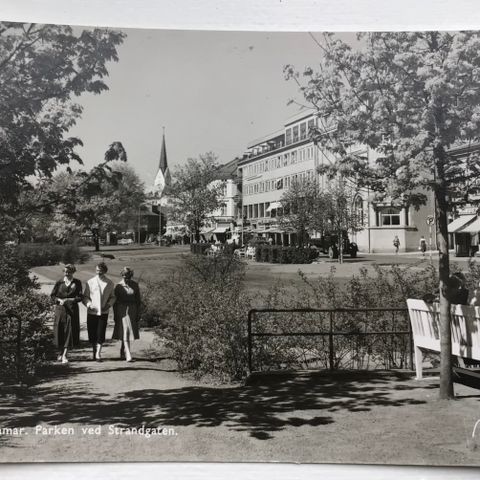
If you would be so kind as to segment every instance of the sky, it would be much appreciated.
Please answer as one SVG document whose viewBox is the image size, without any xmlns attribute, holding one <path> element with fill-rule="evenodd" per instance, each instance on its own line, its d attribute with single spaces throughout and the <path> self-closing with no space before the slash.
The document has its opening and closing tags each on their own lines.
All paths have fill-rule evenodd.
<svg viewBox="0 0 480 480">
<path fill-rule="evenodd" d="M 158 169 L 163 127 L 165 132 L 168 162 L 171 169 L 191 158 L 207 152 L 216 153 L 219 163 L 225 163 L 242 154 L 250 141 L 282 128 L 286 119 L 298 111 L 298 106 L 288 104 L 289 99 L 303 100 L 295 82 L 284 80 L 283 69 L 286 64 L 292 64 L 301 71 L 305 67 L 318 65 L 322 52 L 308 33 L 172 31 L 165 30 L 121 29 L 128 35 L 118 49 L 119 61 L 108 63 L 109 77 L 105 80 L 110 90 L 99 95 L 85 94 L 76 100 L 85 108 L 82 117 L 68 134 L 82 138 L 85 146 L 78 149 L 87 169 L 102 161 L 107 146 L 114 141 L 121 141 L 127 152 L 128 160 L 147 186 L 151 185 Z"/>
</svg>

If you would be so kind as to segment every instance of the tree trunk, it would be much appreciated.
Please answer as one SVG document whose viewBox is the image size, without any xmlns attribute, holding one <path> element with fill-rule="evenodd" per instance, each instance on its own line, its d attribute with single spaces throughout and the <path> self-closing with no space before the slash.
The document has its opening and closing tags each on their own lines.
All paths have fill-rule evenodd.
<svg viewBox="0 0 480 480">
<path fill-rule="evenodd" d="M 448 206 L 446 196 L 446 186 L 444 178 L 443 159 L 443 148 L 439 153 L 435 152 L 435 174 L 438 182 L 435 187 L 436 212 L 437 224 L 437 237 L 439 253 L 439 271 L 440 315 L 440 339 L 441 343 L 440 362 L 440 388 L 439 395 L 440 399 L 449 399 L 454 397 L 452 374 L 451 333 L 450 301 L 446 296 L 447 288 L 449 281 L 449 250 L 448 239 L 447 216 Z"/>
</svg>

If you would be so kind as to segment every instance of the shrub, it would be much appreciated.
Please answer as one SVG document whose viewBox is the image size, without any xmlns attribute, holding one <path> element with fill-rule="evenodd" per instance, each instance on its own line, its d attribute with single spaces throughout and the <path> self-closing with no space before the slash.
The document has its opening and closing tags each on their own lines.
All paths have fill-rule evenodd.
<svg viewBox="0 0 480 480">
<path fill-rule="evenodd" d="M 83 263 L 89 258 L 89 254 L 81 250 L 77 244 L 72 244 L 62 245 L 45 243 L 45 244 L 27 244 L 21 244 L 16 247 L 17 255 L 24 263 L 30 267 L 38 266 L 55 265 L 59 263 Z"/>
<path fill-rule="evenodd" d="M 191 253 L 198 255 L 205 254 L 206 250 L 208 250 L 209 249 L 211 245 L 207 243 L 191 243 L 190 245 L 190 249 Z"/>
<path fill-rule="evenodd" d="M 273 286 L 266 300 L 267 306 L 271 308 L 314 308 L 319 309 L 406 308 L 406 298 L 421 298 L 435 289 L 439 282 L 434 267 L 418 270 L 407 267 L 392 266 L 386 270 L 376 266 L 373 271 L 365 269 L 345 282 L 339 282 L 333 268 L 329 276 L 310 279 L 300 272 L 303 282 L 294 288 Z M 333 329 L 339 332 L 349 332 L 348 336 L 337 335 L 334 339 L 334 368 L 365 368 L 372 366 L 390 368 L 404 368 L 408 364 L 409 342 L 407 335 L 380 335 L 363 336 L 361 332 L 386 332 L 394 329 L 408 331 L 408 315 L 398 314 L 396 324 L 392 325 L 392 313 L 372 312 L 368 314 L 351 312 L 335 312 Z M 328 337 L 317 336 L 313 337 L 288 336 L 284 337 L 262 337 L 254 350 L 256 367 L 271 368 L 305 368 L 313 363 L 318 368 L 330 367 Z M 293 313 L 264 313 L 256 324 L 256 332 L 275 332 L 279 333 L 300 332 L 328 332 L 330 327 L 330 313 Z"/>
<path fill-rule="evenodd" d="M 243 288 L 244 264 L 234 256 L 218 255 L 213 257 L 199 256 L 184 257 L 182 268 L 167 281 L 150 284 L 145 300 L 147 310 L 156 313 L 150 315 L 159 325 L 156 330 L 159 335 L 165 338 L 167 346 L 171 351 L 181 371 L 194 373 L 197 378 L 207 375 L 220 380 L 240 379 L 245 376 L 247 370 L 246 335 L 246 319 L 251 303 Z"/>
<path fill-rule="evenodd" d="M 3 344 L 0 359 L 0 381 L 10 383 L 20 380 L 25 380 L 35 375 L 39 367 L 54 356 L 55 351 L 53 347 L 51 330 L 46 324 L 52 317 L 51 303 L 48 296 L 39 294 L 32 290 L 26 290 L 22 292 L 15 292 L 10 287 L 0 286 L 0 310 L 5 315 L 15 314 L 21 321 L 20 350 L 20 358 L 17 354 L 18 330 L 18 321 L 4 317 L 0 323 L 0 337 Z"/>
<path fill-rule="evenodd" d="M 46 325 L 53 315 L 50 300 L 48 296 L 37 293 L 38 285 L 35 279 L 31 279 L 24 259 L 18 257 L 16 248 L 8 248 L 0 250 L 0 313 L 2 317 L 0 321 L 0 340 L 1 344 L 0 367 L 0 382 L 13 382 L 17 380 L 24 380 L 35 375 L 37 368 L 49 359 L 49 355 L 53 355 L 54 351 L 52 344 L 52 332 Z M 18 321 L 9 316 L 14 315 L 21 319 L 20 358 L 17 353 Z M 17 361 L 19 368 L 17 372 Z"/>
<path fill-rule="evenodd" d="M 314 259 L 318 257 L 318 250 L 309 248 L 279 246 L 261 245 L 257 245 L 255 251 L 255 258 L 257 262 L 262 262 L 300 264 L 304 264 L 311 263 Z"/>
</svg>

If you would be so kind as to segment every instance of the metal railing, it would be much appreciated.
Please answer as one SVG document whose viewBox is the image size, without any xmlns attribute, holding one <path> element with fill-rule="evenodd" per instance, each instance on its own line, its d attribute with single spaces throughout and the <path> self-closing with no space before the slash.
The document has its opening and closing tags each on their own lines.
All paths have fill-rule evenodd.
<svg viewBox="0 0 480 480">
<path fill-rule="evenodd" d="M 248 364 L 249 372 L 253 373 L 253 339 L 265 337 L 328 337 L 328 366 L 332 371 L 337 367 L 335 353 L 334 339 L 341 336 L 346 337 L 356 336 L 360 337 L 377 336 L 405 336 L 408 341 L 408 362 L 413 370 L 413 337 L 410 323 L 408 319 L 408 308 L 376 308 L 354 309 L 348 308 L 326 309 L 307 308 L 281 309 L 261 308 L 263 309 L 253 309 L 248 312 Z M 290 331 L 286 332 L 254 331 L 253 324 L 255 320 L 259 320 L 259 314 L 282 314 L 318 314 L 323 316 L 322 327 L 328 326 L 327 330 L 315 331 Z M 363 315 L 365 320 L 363 322 L 364 331 L 359 331 L 358 327 L 337 331 L 335 328 L 336 318 L 339 314 L 357 317 Z M 379 316 L 383 318 L 385 323 L 390 314 L 392 319 L 392 330 L 368 330 L 369 317 L 376 316 L 378 321 Z M 395 329 L 400 316 L 405 329 Z"/>
<path fill-rule="evenodd" d="M 0 314 L 0 344 L 2 347 L 0 350 L 0 355 L 6 357 L 6 346 L 14 344 L 13 348 L 15 349 L 15 373 L 17 382 L 20 382 L 22 375 L 21 368 L 22 352 L 21 348 L 22 326 L 22 321 L 20 317 L 14 314 Z M 5 338 L 4 336 L 10 328 L 7 327 L 6 322 L 11 322 L 13 321 L 17 322 L 15 330 L 16 334 L 14 339 L 10 338 Z M 9 369 L 5 369 L 6 372 Z"/>
</svg>

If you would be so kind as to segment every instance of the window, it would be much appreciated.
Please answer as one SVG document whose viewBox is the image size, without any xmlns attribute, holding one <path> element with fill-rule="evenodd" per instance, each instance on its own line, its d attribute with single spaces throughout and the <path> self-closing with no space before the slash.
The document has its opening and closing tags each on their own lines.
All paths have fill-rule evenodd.
<svg viewBox="0 0 480 480">
<path fill-rule="evenodd" d="M 362 197 L 358 196 L 355 198 L 354 205 L 354 212 L 356 217 L 358 221 L 359 226 L 363 226 L 364 224 L 364 214 L 363 201 Z"/>
<path fill-rule="evenodd" d="M 278 156 L 276 162 L 276 168 L 280 168 L 282 165 L 282 157 L 280 156 Z"/>
<path fill-rule="evenodd" d="M 221 216 L 226 216 L 227 214 L 227 205 L 223 203 L 221 206 Z"/>
<path fill-rule="evenodd" d="M 299 129 L 298 125 L 293 127 L 293 142 L 297 142 L 299 139 Z"/>
<path fill-rule="evenodd" d="M 288 145 L 292 143 L 292 131 L 289 127 L 287 130 L 286 128 L 286 145 Z"/>
<path fill-rule="evenodd" d="M 289 161 L 289 155 L 287 152 L 285 155 L 284 153 L 283 161 L 283 165 L 284 167 L 288 165 Z"/>
<path fill-rule="evenodd" d="M 389 226 L 400 225 L 400 213 L 401 209 L 399 208 L 389 207 L 391 208 L 384 208 L 379 211 L 379 226 Z"/>
<path fill-rule="evenodd" d="M 303 140 L 306 138 L 306 123 L 304 122 L 300 124 L 300 139 Z"/>
<path fill-rule="evenodd" d="M 293 164 L 297 163 L 297 151 L 293 151 L 291 154 L 291 163 Z"/>
<path fill-rule="evenodd" d="M 307 123 L 308 128 L 308 132 L 309 134 L 313 133 L 314 128 L 315 124 L 315 123 L 314 119 L 310 119 L 309 121 L 308 119 L 308 125 Z"/>
</svg>

